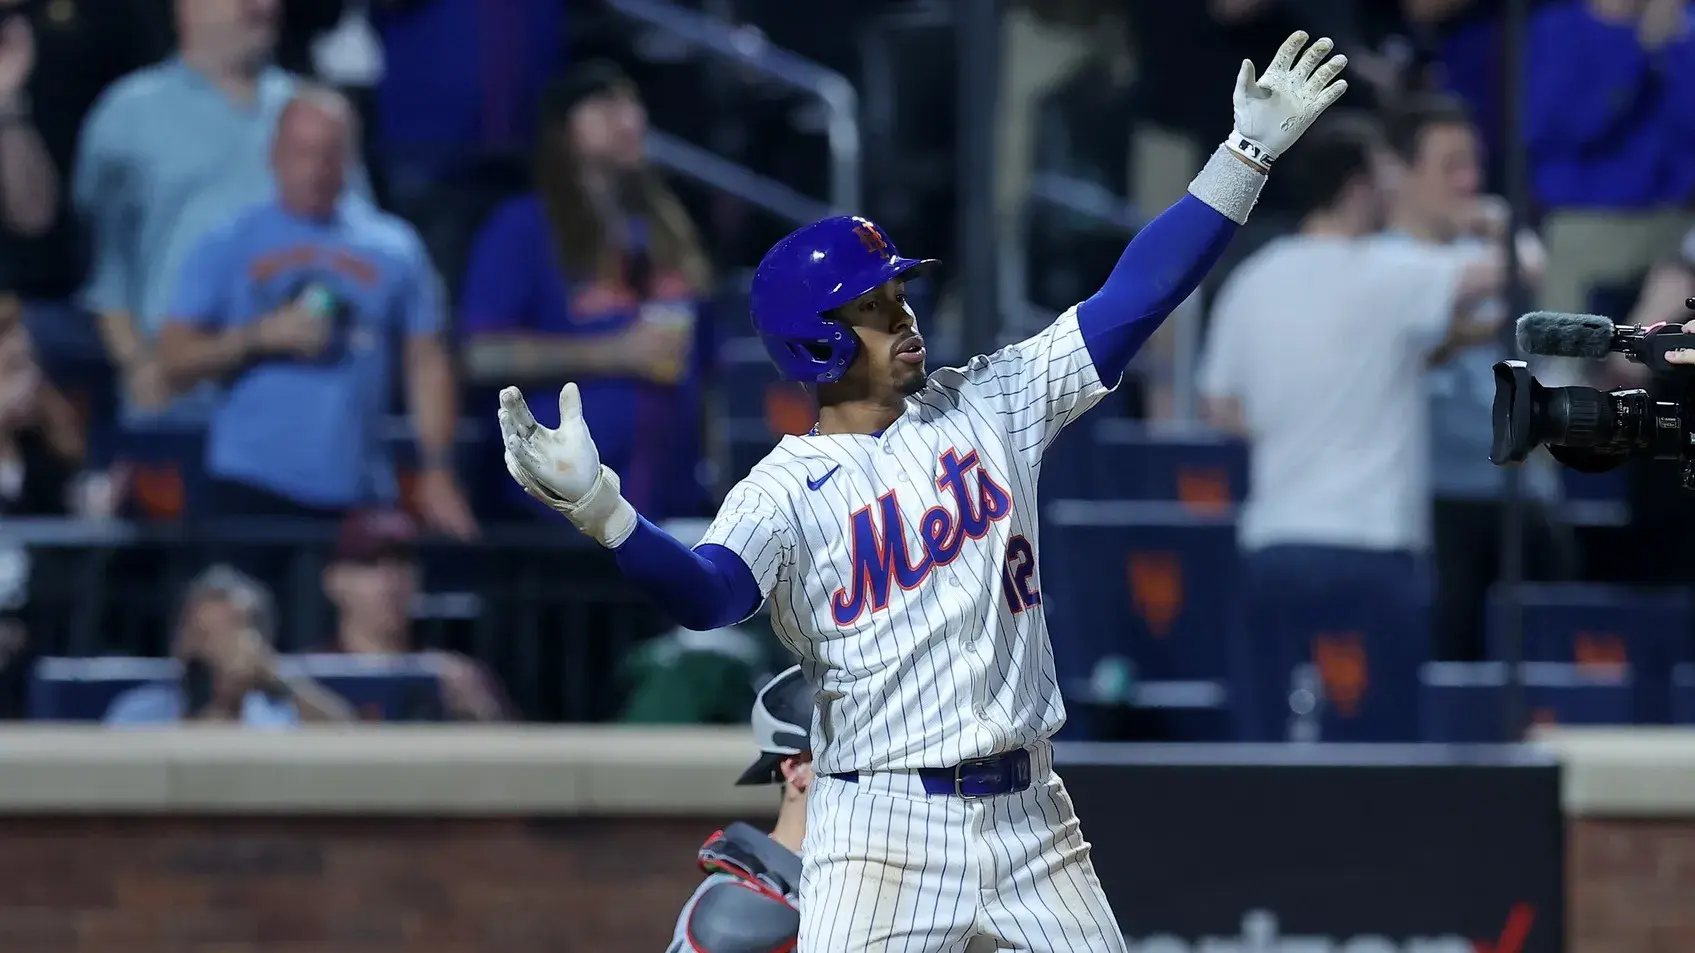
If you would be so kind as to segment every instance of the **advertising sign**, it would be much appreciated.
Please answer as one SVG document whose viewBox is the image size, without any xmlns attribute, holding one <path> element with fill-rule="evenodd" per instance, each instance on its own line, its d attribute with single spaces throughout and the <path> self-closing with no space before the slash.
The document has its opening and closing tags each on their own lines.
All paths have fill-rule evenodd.
<svg viewBox="0 0 1695 953">
<path fill-rule="evenodd" d="M 1134 953 L 1561 953 L 1563 853 L 1557 766 L 1527 763 L 1411 764 L 1267 763 L 1157 764 L 1153 753 L 1112 764 L 1082 763 L 1061 747 L 1059 767 L 1093 847 L 1094 864 Z"/>
</svg>

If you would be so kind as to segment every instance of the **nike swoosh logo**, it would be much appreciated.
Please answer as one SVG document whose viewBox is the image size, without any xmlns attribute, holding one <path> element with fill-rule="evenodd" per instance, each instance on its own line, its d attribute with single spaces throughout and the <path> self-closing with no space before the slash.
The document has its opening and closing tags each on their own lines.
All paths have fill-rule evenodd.
<svg viewBox="0 0 1695 953">
<path fill-rule="evenodd" d="M 841 465 L 837 465 L 826 472 L 816 479 L 809 479 L 806 481 L 809 489 L 815 491 L 819 490 L 841 467 Z"/>
</svg>

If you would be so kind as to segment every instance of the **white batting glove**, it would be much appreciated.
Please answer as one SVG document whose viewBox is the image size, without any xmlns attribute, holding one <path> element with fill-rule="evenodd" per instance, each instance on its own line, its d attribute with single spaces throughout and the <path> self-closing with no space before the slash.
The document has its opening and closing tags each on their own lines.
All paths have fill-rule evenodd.
<svg viewBox="0 0 1695 953">
<path fill-rule="evenodd" d="M 559 396 L 560 424 L 554 431 L 538 425 L 517 387 L 502 389 L 498 415 L 507 470 L 529 495 L 561 513 L 581 531 L 610 549 L 627 539 L 638 523 L 635 509 L 621 497 L 618 475 L 600 462 L 597 450 L 582 415 L 580 396 L 576 384 L 567 383 Z"/>
<path fill-rule="evenodd" d="M 1330 38 L 1321 38 L 1307 49 L 1308 33 L 1298 30 L 1284 42 L 1263 75 L 1257 78 L 1252 60 L 1242 61 L 1233 98 L 1235 127 L 1225 145 L 1264 171 L 1268 169 L 1275 160 L 1305 132 L 1325 109 L 1334 103 L 1348 89 L 1347 81 L 1336 79 L 1348 62 L 1346 56 L 1338 55 L 1326 60 L 1334 46 Z"/>
</svg>

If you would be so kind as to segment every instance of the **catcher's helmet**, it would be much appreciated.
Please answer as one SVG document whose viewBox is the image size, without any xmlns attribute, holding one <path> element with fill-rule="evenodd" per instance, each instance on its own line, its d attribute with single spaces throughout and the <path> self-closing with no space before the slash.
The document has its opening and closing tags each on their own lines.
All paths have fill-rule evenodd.
<svg viewBox="0 0 1695 953">
<path fill-rule="evenodd" d="M 845 373 L 858 351 L 858 339 L 850 329 L 822 315 L 888 282 L 935 264 L 935 259 L 904 259 L 879 227 L 867 219 L 855 216 L 835 216 L 800 228 L 776 243 L 763 257 L 752 279 L 750 306 L 756 332 L 784 378 L 811 384 L 835 382 Z"/>
<path fill-rule="evenodd" d="M 813 707 L 813 694 L 798 664 L 773 677 L 758 691 L 752 711 L 751 721 L 756 740 L 761 752 L 760 758 L 738 778 L 736 785 L 752 785 L 774 783 L 782 780 L 780 765 L 784 758 L 810 750 L 809 734 Z"/>
</svg>

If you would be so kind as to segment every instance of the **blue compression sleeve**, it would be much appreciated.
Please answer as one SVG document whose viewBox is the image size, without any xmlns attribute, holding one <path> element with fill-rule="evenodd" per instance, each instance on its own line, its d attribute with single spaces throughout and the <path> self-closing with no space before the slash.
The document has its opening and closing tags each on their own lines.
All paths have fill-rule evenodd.
<svg viewBox="0 0 1695 953">
<path fill-rule="evenodd" d="M 686 629 L 705 631 L 737 623 L 754 614 L 763 598 L 751 569 L 731 549 L 715 544 L 706 544 L 691 550 L 642 516 L 632 534 L 614 552 L 614 557 L 625 577 L 639 586 L 660 608 Z"/>
<path fill-rule="evenodd" d="M 1238 229 L 1236 223 L 1192 194 L 1187 194 L 1144 227 L 1129 244 L 1101 289 L 1077 307 L 1079 328 L 1101 381 L 1114 385 L 1120 379 L 1132 358 L 1173 309 L 1185 300 L 1215 264 Z"/>
</svg>

